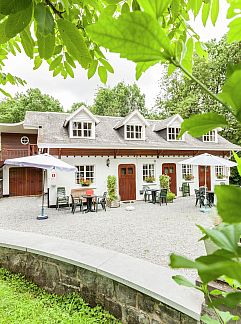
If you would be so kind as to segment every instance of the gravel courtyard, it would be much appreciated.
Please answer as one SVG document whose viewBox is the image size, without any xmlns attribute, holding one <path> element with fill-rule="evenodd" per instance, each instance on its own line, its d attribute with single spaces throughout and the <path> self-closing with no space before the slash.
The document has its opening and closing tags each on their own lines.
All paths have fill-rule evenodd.
<svg viewBox="0 0 241 324">
<path fill-rule="evenodd" d="M 78 211 L 73 215 L 69 209 L 61 209 L 59 212 L 54 209 L 48 209 L 47 213 L 49 217 L 47 220 L 38 221 L 35 217 L 39 214 L 41 201 L 40 198 L 34 197 L 14 197 L 0 199 L 0 228 L 28 232 L 35 232 L 50 236 L 55 236 L 102 247 L 120 252 L 136 257 L 145 259 L 153 263 L 168 266 L 169 258 L 169 254 L 173 252 L 184 255 L 191 258 L 195 258 L 205 252 L 203 241 L 199 242 L 200 232 L 194 224 L 199 224 L 205 226 L 209 226 L 212 224 L 211 215 L 207 213 L 201 213 L 198 207 L 194 207 L 195 197 L 178 198 L 172 203 L 160 206 L 159 204 L 154 205 L 150 203 L 136 202 L 132 204 L 135 208 L 134 212 L 125 210 L 127 204 L 122 204 L 120 208 L 112 209 L 107 208 L 107 213 L 101 210 L 96 213 L 91 213 L 83 214 Z M 191 278 L 195 278 L 195 273 L 185 270 L 180 273 L 186 273 Z"/>
</svg>

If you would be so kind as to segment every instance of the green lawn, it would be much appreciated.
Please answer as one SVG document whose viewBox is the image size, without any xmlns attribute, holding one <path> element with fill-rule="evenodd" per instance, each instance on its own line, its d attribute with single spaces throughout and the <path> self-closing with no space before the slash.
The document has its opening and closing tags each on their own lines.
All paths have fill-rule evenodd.
<svg viewBox="0 0 241 324">
<path fill-rule="evenodd" d="M 27 281 L 22 276 L 12 274 L 0 267 L 0 320 L 1 324 L 14 324 L 19 323 L 23 324 L 54 323 L 79 323 L 83 324 L 100 323 L 119 323 L 115 318 L 103 310 L 99 307 L 91 308 L 76 294 L 74 294 L 63 296 L 58 296 L 53 294 L 49 294 L 35 285 Z"/>
</svg>

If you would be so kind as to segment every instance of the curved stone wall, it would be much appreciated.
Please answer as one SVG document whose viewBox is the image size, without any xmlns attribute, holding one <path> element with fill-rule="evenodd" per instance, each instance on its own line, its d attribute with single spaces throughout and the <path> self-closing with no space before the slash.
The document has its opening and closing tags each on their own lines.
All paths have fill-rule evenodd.
<svg viewBox="0 0 241 324">
<path fill-rule="evenodd" d="M 80 293 L 84 300 L 92 306 L 100 305 L 125 323 L 149 323 L 153 324 L 162 323 L 197 323 L 200 318 L 202 297 L 197 291 L 176 285 L 171 278 L 172 274 L 169 269 L 163 268 L 157 265 L 116 252 L 88 245 L 78 242 L 70 241 L 37 234 L 0 230 L 0 266 L 14 272 L 23 274 L 29 279 L 50 292 L 61 294 L 75 291 Z"/>
</svg>

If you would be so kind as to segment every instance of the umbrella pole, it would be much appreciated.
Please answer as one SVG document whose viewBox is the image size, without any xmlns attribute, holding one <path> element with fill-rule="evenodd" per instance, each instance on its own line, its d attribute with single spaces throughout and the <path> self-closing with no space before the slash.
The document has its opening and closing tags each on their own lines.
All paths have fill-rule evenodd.
<svg viewBox="0 0 241 324">
<path fill-rule="evenodd" d="M 46 219 L 49 217 L 45 214 L 44 207 L 44 198 L 45 192 L 44 194 L 45 189 L 44 191 L 45 187 L 45 177 L 46 179 L 45 174 L 46 170 L 44 168 L 43 171 L 42 186 L 42 199 L 41 210 L 41 214 L 37 216 L 37 219 L 40 220 Z"/>
</svg>

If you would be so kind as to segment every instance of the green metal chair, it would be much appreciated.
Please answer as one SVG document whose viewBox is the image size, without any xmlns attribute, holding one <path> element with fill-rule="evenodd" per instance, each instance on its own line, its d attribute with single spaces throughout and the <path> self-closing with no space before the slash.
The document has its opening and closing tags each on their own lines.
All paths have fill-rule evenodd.
<svg viewBox="0 0 241 324">
<path fill-rule="evenodd" d="M 66 195 L 66 191 L 65 187 L 58 187 L 57 190 L 56 208 L 58 211 L 60 207 L 61 206 L 66 206 L 66 205 L 70 208 L 69 200 L 69 196 Z"/>
<path fill-rule="evenodd" d="M 82 198 L 80 197 L 74 197 L 71 193 L 71 201 L 72 213 L 74 214 L 76 210 L 77 207 L 80 207 L 80 212 L 82 212 L 83 214 L 84 210 L 84 203 Z"/>
<path fill-rule="evenodd" d="M 182 185 L 182 195 L 183 197 L 190 196 L 190 187 L 189 183 L 183 182 Z"/>
<path fill-rule="evenodd" d="M 165 202 L 167 206 L 167 194 L 168 190 L 166 189 L 161 189 L 160 192 L 160 196 L 159 197 L 160 201 L 160 205 Z"/>
<path fill-rule="evenodd" d="M 98 205 L 102 205 L 101 206 L 104 211 L 106 211 L 106 205 L 107 201 L 106 203 L 107 192 L 105 192 L 104 191 L 103 196 L 97 196 L 95 201 L 94 202 L 95 210 L 97 213 L 98 209 Z"/>
</svg>

